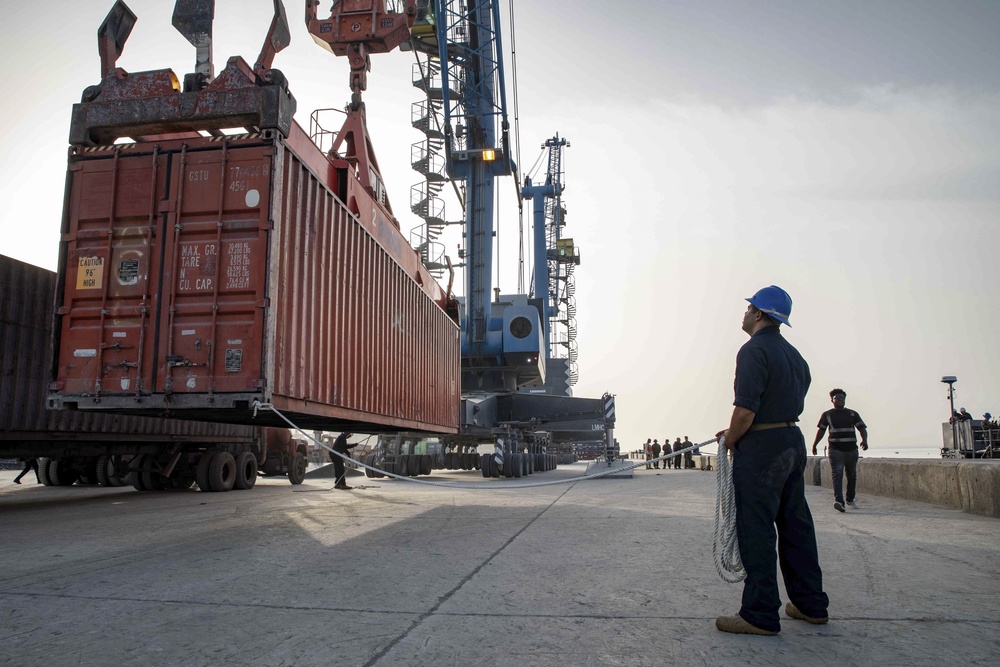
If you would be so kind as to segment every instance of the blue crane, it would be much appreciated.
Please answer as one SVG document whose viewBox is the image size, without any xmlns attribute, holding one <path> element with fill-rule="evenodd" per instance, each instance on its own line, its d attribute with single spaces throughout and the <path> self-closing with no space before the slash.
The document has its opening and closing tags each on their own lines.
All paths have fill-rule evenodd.
<svg viewBox="0 0 1000 667">
<path fill-rule="evenodd" d="M 546 385 L 547 359 L 552 358 L 550 317 L 558 323 L 569 319 L 568 285 L 575 254 L 570 244 L 570 257 L 559 260 L 561 218 L 555 221 L 552 249 L 547 241 L 536 245 L 544 260 L 537 261 L 533 294 L 502 295 L 493 286 L 497 178 L 517 175 L 511 142 L 498 0 L 340 0 L 334 3 L 330 20 L 316 18 L 316 0 L 306 0 L 308 26 L 314 39 L 324 47 L 351 60 L 352 113 L 360 119 L 351 155 L 373 167 L 372 176 L 378 177 L 374 154 L 364 140 L 362 96 L 370 63 L 369 54 L 390 51 L 396 46 L 419 53 L 412 83 L 425 92 L 425 99 L 414 105 L 411 121 L 426 137 L 411 150 L 411 163 L 425 178 L 411 189 L 410 209 L 425 221 L 410 239 L 429 270 L 439 275 L 452 266 L 434 246 L 446 225 L 461 224 L 464 241 L 465 290 L 457 305 L 461 334 L 462 401 L 460 435 L 442 438 L 448 446 L 467 455 L 483 442 L 497 443 L 496 456 L 483 455 L 477 466 L 485 476 L 517 476 L 548 468 L 556 462 L 547 447 L 555 444 L 564 451 L 571 443 L 613 439 L 614 399 L 609 393 L 597 400 L 570 397 L 567 382 L 564 391 L 550 393 Z M 462 220 L 449 221 L 439 194 L 449 182 L 454 187 L 462 208 Z M 559 359 L 565 368 L 575 360 L 575 343 L 565 334 L 556 344 L 573 344 L 572 353 Z M 548 195 L 539 191 L 536 198 L 551 215 L 556 215 Z M 552 224 L 541 218 L 542 236 Z M 555 271 L 547 271 L 550 253 Z M 557 156 L 564 145 L 557 140 Z"/>
</svg>

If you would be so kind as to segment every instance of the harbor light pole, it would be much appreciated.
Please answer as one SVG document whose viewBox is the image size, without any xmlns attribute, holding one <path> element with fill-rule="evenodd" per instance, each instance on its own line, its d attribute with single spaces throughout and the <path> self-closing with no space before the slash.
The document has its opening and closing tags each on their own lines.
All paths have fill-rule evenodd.
<svg viewBox="0 0 1000 667">
<path fill-rule="evenodd" d="M 951 424 L 953 439 L 953 446 L 954 450 L 957 454 L 957 458 L 961 458 L 962 456 L 957 435 L 957 425 L 954 416 L 954 383 L 957 382 L 957 376 L 942 376 L 941 382 L 948 385 L 948 396 L 950 403 L 949 423 Z"/>
</svg>

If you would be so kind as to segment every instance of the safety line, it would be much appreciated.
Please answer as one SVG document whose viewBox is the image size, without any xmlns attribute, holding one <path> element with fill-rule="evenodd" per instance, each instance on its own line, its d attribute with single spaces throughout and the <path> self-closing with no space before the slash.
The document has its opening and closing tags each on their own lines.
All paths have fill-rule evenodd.
<svg viewBox="0 0 1000 667">
<path fill-rule="evenodd" d="M 714 438 L 701 443 L 694 444 L 687 448 L 655 459 L 641 461 L 628 466 L 612 468 L 598 473 L 565 479 L 536 482 L 505 484 L 491 483 L 437 482 L 399 475 L 379 469 L 335 451 L 296 425 L 285 415 L 271 404 L 254 401 L 254 416 L 259 408 L 273 411 L 292 428 L 302 432 L 315 444 L 339 456 L 346 461 L 392 478 L 412 483 L 446 488 L 467 489 L 498 490 L 532 488 L 573 483 L 590 479 L 595 479 L 633 469 L 683 454 L 696 448 L 714 443 Z"/>
</svg>

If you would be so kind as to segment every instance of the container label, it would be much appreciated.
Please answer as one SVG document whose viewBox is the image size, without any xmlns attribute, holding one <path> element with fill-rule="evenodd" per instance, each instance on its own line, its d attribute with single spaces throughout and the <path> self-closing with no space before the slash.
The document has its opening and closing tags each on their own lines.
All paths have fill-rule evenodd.
<svg viewBox="0 0 1000 667">
<path fill-rule="evenodd" d="M 118 279 L 119 284 L 123 286 L 135 285 L 138 283 L 139 263 L 139 259 L 122 259 L 119 266 Z"/>
<path fill-rule="evenodd" d="M 177 288 L 181 291 L 210 291 L 214 289 L 214 282 L 213 275 L 216 269 L 218 258 L 218 246 L 213 242 L 205 243 L 187 243 L 181 246 L 180 253 L 180 264 Z"/>
<path fill-rule="evenodd" d="M 74 357 L 83 358 L 92 358 L 97 356 L 97 349 L 76 349 L 74 352 Z"/>
<path fill-rule="evenodd" d="M 229 373 L 240 373 L 242 364 L 242 349 L 227 349 L 225 356 L 225 370 Z"/>
<path fill-rule="evenodd" d="M 96 289 L 103 289 L 103 269 L 104 259 L 101 257 L 80 257 L 78 266 L 77 287 L 78 290 Z"/>
<path fill-rule="evenodd" d="M 251 244 L 247 242 L 234 242 L 227 245 L 229 264 L 226 270 L 226 290 L 250 289 L 251 273 L 250 269 L 252 256 L 251 251 Z"/>
</svg>

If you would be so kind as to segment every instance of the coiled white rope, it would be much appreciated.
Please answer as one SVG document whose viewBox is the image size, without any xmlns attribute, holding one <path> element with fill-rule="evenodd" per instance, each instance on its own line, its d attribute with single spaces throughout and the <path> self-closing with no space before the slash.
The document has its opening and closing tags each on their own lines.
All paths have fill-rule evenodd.
<svg viewBox="0 0 1000 667">
<path fill-rule="evenodd" d="M 412 483 L 446 488 L 480 490 L 503 490 L 539 487 L 573 483 L 584 480 L 593 479 L 638 468 L 642 466 L 684 454 L 684 453 L 715 442 L 714 438 L 705 442 L 694 444 L 682 450 L 650 460 L 644 460 L 627 466 L 611 467 L 604 471 L 582 476 L 548 481 L 521 483 L 506 483 L 488 482 L 484 483 L 440 482 L 419 479 L 384 471 L 335 451 L 297 426 L 286 416 L 272 405 L 254 401 L 254 415 L 260 409 L 266 409 L 274 412 L 293 429 L 300 431 L 316 445 L 355 465 L 368 469 L 388 477 Z"/>
<path fill-rule="evenodd" d="M 719 441 L 717 461 L 717 490 L 714 531 L 713 558 L 718 575 L 728 583 L 737 583 L 746 579 L 746 572 L 742 563 L 737 537 L 736 520 L 735 491 L 733 483 L 731 453 L 725 446 L 725 438 L 721 437 Z"/>
</svg>

